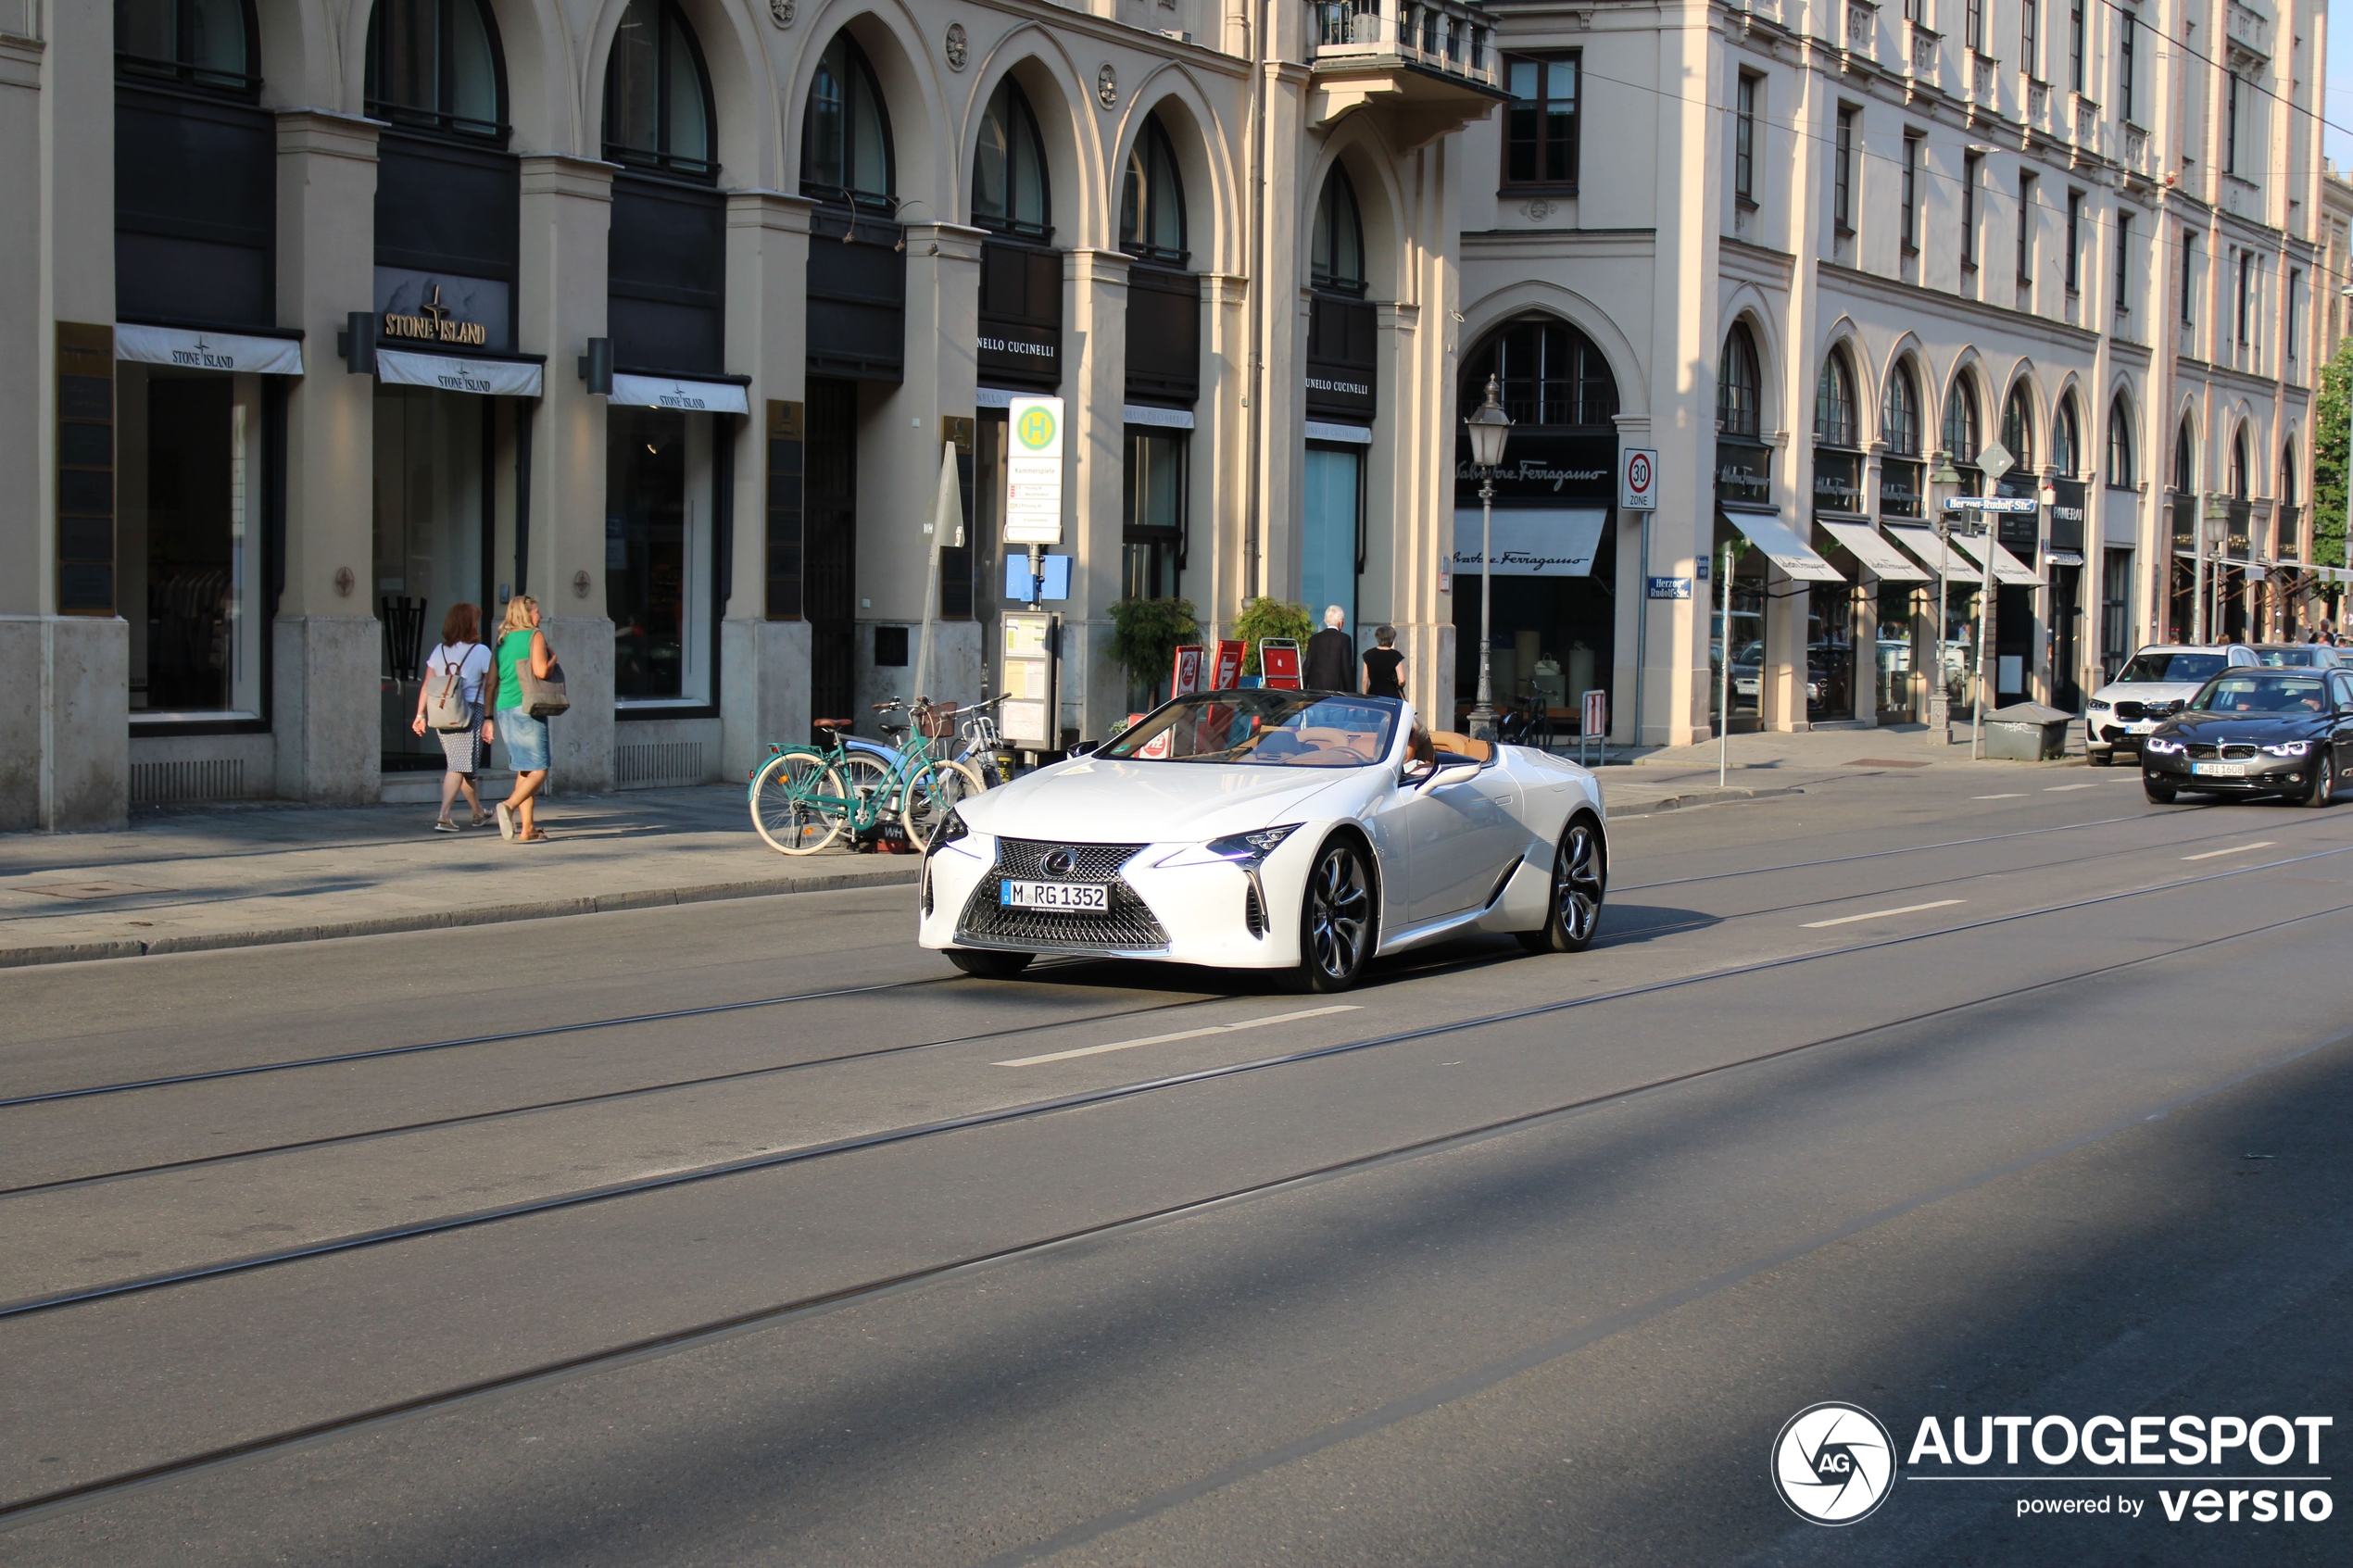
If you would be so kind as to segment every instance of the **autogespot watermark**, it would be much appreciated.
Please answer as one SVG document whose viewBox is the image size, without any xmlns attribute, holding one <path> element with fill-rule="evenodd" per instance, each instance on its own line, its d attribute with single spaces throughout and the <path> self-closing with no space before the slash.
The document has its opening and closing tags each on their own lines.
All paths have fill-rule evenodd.
<svg viewBox="0 0 2353 1568">
<path fill-rule="evenodd" d="M 1809 1406 L 1787 1421 L 1774 1441 L 1768 1468 L 1776 1491 L 1792 1510 L 1814 1524 L 1844 1526 L 1869 1517 L 1902 1483 L 1967 1483 L 2018 1488 L 2013 1517 L 2090 1515 L 2183 1524 L 2320 1524 L 2333 1517 L 2332 1478 L 2322 1460 L 2322 1435 L 2336 1424 L 2328 1415 L 2094 1415 L 2081 1422 L 2062 1414 L 1921 1417 L 1900 1469 L 1889 1430 L 1860 1406 L 1832 1401 Z M 2152 1489 L 2159 1509 L 2147 1512 Z"/>
</svg>

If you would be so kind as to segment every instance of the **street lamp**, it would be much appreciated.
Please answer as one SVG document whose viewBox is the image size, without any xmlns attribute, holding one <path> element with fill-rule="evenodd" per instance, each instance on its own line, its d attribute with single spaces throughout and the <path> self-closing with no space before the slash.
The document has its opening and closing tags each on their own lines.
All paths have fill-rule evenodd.
<svg viewBox="0 0 2353 1568">
<path fill-rule="evenodd" d="M 1464 420 L 1471 445 L 1473 464 L 1483 476 L 1479 494 L 1482 504 L 1480 640 L 1477 703 L 1469 718 L 1476 737 L 1491 740 L 1495 737 L 1495 713 L 1491 706 L 1491 633 L 1490 625 L 1491 604 L 1491 519 L 1494 470 L 1500 466 L 1512 423 L 1499 403 L 1499 376 L 1490 374 L 1484 404 Z"/>
<path fill-rule="evenodd" d="M 1938 542 L 1936 632 L 1931 666 L 1928 722 L 1931 728 L 1942 733 L 1945 745 L 1952 745 L 1949 706 L 1950 696 L 1945 669 L 1945 645 L 1949 595 L 1947 590 L 1944 559 L 1949 548 L 1950 520 L 1934 487 L 1946 485 L 1956 490 L 1964 483 L 1948 451 L 1939 452 L 1939 465 L 1929 476 L 1933 525 Z"/>
<path fill-rule="evenodd" d="M 2226 504 L 2220 495 L 2209 495 L 2196 534 L 2194 577 L 2194 642 L 2201 646 L 2211 643 L 2212 621 L 2219 612 L 2219 603 L 2214 606 L 2214 615 L 2210 615 L 2208 595 L 2209 578 L 2219 584 L 2221 568 L 2208 565 L 2227 546 L 2229 520 Z"/>
</svg>

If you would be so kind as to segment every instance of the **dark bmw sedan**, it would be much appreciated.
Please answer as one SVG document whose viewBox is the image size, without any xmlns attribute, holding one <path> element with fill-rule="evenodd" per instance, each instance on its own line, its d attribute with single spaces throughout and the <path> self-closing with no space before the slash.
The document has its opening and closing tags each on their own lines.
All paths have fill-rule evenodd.
<svg viewBox="0 0 2353 1568">
<path fill-rule="evenodd" d="M 2181 713 L 2147 736 L 2142 753 L 2145 791 L 2154 802 L 2172 802 L 2182 790 L 2222 794 L 2277 794 L 2317 808 L 2331 804 L 2342 771 L 2353 758 L 2353 676 L 2342 671 L 2233 669 L 2211 679 L 2190 699 Z"/>
</svg>

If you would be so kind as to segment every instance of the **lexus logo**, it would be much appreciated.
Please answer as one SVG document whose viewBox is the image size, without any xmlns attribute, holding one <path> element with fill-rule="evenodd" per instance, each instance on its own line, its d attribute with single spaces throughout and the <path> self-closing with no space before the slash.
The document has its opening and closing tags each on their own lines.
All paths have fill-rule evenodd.
<svg viewBox="0 0 2353 1568">
<path fill-rule="evenodd" d="M 1070 876 L 1076 870 L 1076 858 L 1071 850 L 1059 848 L 1047 853 L 1041 863 L 1043 871 L 1050 875 L 1059 878 Z"/>
<path fill-rule="evenodd" d="M 1875 1511 L 1885 1499 L 1894 1473 L 1894 1441 L 1876 1418 L 1857 1406 L 1835 1401 L 1818 1404 L 1799 1412 L 1785 1424 L 1774 1442 L 1770 1473 L 1778 1493 L 1793 1511 L 1812 1523 L 1834 1526 L 1855 1523 Z"/>
</svg>

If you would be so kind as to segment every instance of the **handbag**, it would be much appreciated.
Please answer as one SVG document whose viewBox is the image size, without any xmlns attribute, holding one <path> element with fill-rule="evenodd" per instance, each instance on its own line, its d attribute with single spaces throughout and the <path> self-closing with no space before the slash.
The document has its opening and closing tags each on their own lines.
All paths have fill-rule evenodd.
<svg viewBox="0 0 2353 1568">
<path fill-rule="evenodd" d="M 460 731 L 471 727 L 473 709 L 463 693 L 462 657 L 439 673 L 447 677 L 435 685 L 429 673 L 425 715 L 428 726 L 437 731 Z"/>
<path fill-rule="evenodd" d="M 523 710 L 533 718 L 545 719 L 562 714 L 570 708 L 560 662 L 551 659 L 549 674 L 544 679 L 534 673 L 529 659 L 524 659 L 516 665 Z"/>
</svg>

